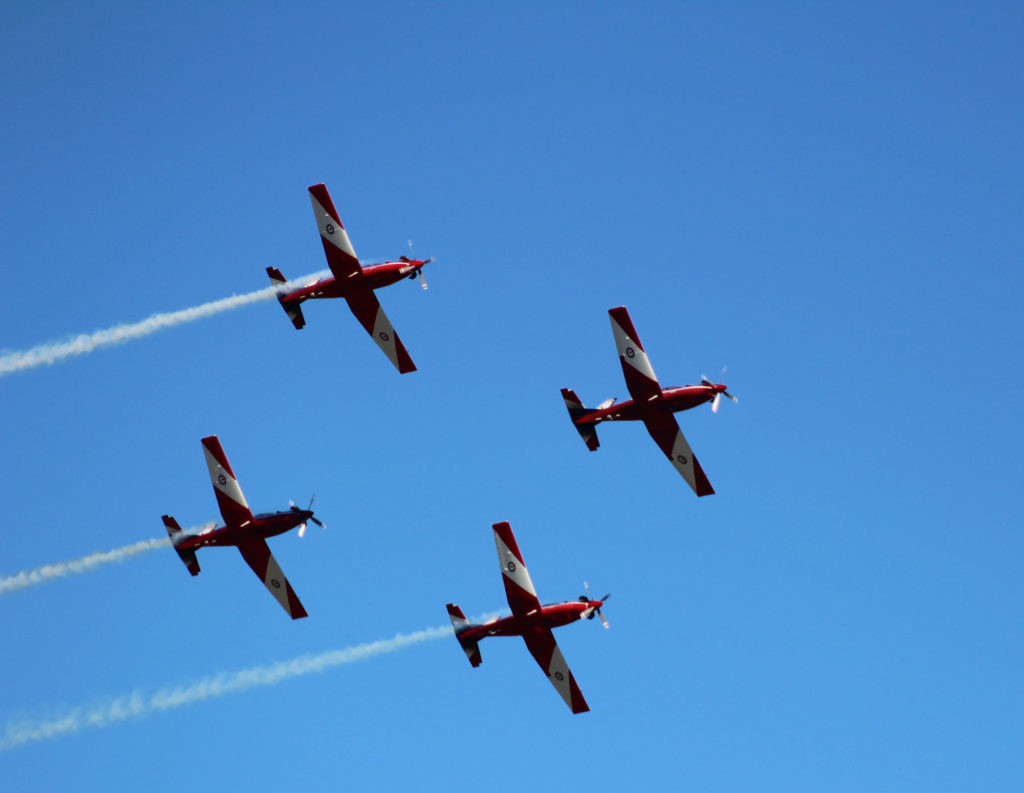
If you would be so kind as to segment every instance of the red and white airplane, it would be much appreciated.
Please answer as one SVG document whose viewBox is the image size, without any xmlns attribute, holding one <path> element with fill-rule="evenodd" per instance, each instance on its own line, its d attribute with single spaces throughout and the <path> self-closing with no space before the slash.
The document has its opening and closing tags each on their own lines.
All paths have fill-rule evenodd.
<svg viewBox="0 0 1024 793">
<path fill-rule="evenodd" d="M 492 525 L 507 598 L 513 615 L 503 618 L 496 618 L 482 624 L 471 624 L 457 605 L 447 603 L 447 608 L 457 639 L 473 667 L 480 666 L 482 659 L 478 644 L 481 639 L 490 636 L 522 636 L 530 652 L 573 713 L 589 711 L 588 706 L 554 639 L 552 629 L 584 618 L 591 619 L 597 614 L 606 629 L 608 624 L 600 610 L 609 594 L 596 601 L 582 595 L 579 600 L 541 606 L 509 523 L 503 522 Z"/>
<path fill-rule="evenodd" d="M 626 383 L 632 399 L 619 403 L 612 397 L 594 408 L 586 408 L 573 390 L 564 387 L 561 392 L 573 424 L 591 451 L 596 451 L 599 445 L 595 424 L 606 421 L 642 421 L 655 442 L 698 496 L 710 495 L 715 492 L 672 414 L 710 401 L 712 411 L 717 412 L 722 394 L 735 403 L 737 399 L 727 391 L 727 385 L 713 383 L 702 375 L 701 384 L 662 389 L 625 307 L 617 307 L 608 311 Z"/>
<path fill-rule="evenodd" d="M 202 445 L 219 506 L 225 525 L 209 529 L 198 534 L 185 534 L 172 516 L 164 515 L 162 519 L 174 548 L 193 577 L 201 572 L 195 553 L 200 548 L 210 546 L 236 546 L 246 562 L 292 619 L 300 619 L 308 615 L 269 549 L 266 539 L 298 527 L 300 537 L 304 533 L 307 520 L 324 527 L 309 508 L 304 510 L 292 505 L 288 511 L 253 515 L 217 437 L 211 436 L 202 439 Z"/>
<path fill-rule="evenodd" d="M 423 288 L 427 287 L 421 268 L 434 259 L 418 260 L 403 256 L 398 260 L 362 267 L 325 185 L 320 184 L 308 187 L 314 213 L 329 267 L 333 275 L 297 289 L 278 294 L 279 301 L 296 328 L 301 329 L 306 323 L 300 306 L 304 301 L 312 299 L 345 298 L 354 315 L 401 373 L 416 371 L 416 367 L 375 296 L 374 290 L 397 282 L 403 279 L 419 277 Z M 288 282 L 277 268 L 267 267 L 267 272 L 274 286 L 280 286 Z"/>
</svg>

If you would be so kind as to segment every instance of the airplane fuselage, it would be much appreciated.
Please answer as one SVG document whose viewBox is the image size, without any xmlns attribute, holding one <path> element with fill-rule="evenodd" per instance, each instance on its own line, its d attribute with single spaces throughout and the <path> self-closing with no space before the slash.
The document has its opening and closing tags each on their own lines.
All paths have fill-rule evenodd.
<svg viewBox="0 0 1024 793">
<path fill-rule="evenodd" d="M 538 611 L 525 615 L 512 615 L 507 617 L 494 619 L 479 625 L 473 625 L 458 634 L 460 639 L 477 640 L 489 636 L 521 636 L 535 628 L 551 629 L 563 626 L 580 619 L 587 610 L 600 608 L 603 604 L 600 600 L 585 601 L 570 601 L 542 606 Z"/>
<path fill-rule="evenodd" d="M 280 512 L 255 514 L 252 520 L 237 526 L 218 526 L 198 534 L 181 536 L 175 547 L 184 550 L 192 550 L 209 546 L 236 546 L 248 539 L 264 539 L 284 533 L 311 519 L 313 512 L 305 510 L 291 510 Z"/>
<path fill-rule="evenodd" d="M 341 280 L 333 277 L 324 278 L 310 285 L 290 292 L 282 297 L 285 302 L 297 301 L 301 302 L 310 299 L 344 298 L 354 289 L 376 289 L 396 283 L 402 279 L 414 277 L 426 262 L 419 260 L 403 261 L 399 260 L 364 266 L 360 272 L 353 273 L 349 278 Z"/>
<path fill-rule="evenodd" d="M 642 420 L 653 411 L 673 413 L 690 409 L 713 400 L 717 394 L 725 391 L 727 387 L 723 384 L 700 384 L 664 389 L 656 396 L 643 402 L 631 400 L 613 404 L 606 408 L 592 410 L 575 420 L 579 425 L 609 421 L 631 421 Z"/>
</svg>

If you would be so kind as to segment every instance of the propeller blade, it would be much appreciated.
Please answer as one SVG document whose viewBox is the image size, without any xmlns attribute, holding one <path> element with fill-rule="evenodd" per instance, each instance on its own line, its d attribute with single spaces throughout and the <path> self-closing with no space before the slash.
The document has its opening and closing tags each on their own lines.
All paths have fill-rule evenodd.
<svg viewBox="0 0 1024 793">
<path fill-rule="evenodd" d="M 713 413 L 717 413 L 719 409 L 720 398 L 721 396 L 721 391 L 715 395 L 712 401 L 711 405 L 711 409 Z"/>
<path fill-rule="evenodd" d="M 705 385 L 713 385 L 713 384 L 706 375 L 702 374 L 701 377 L 701 383 Z"/>
<path fill-rule="evenodd" d="M 600 620 L 604 628 L 609 628 L 610 626 L 608 622 L 602 613 L 600 608 L 591 607 L 583 611 L 580 618 L 592 619 L 595 614 Z M 584 587 L 587 593 L 587 600 L 588 602 L 592 599 L 589 598 L 590 592 L 588 583 L 584 581 Z M 606 593 L 600 600 L 602 603 L 608 599 L 611 595 L 611 593 Z"/>
<path fill-rule="evenodd" d="M 298 535 L 300 538 L 304 537 L 307 528 L 307 524 L 304 522 L 299 526 L 298 531 Z"/>
<path fill-rule="evenodd" d="M 733 403 L 738 403 L 738 398 L 726 391 L 725 393 L 724 391 L 725 396 L 730 399 Z"/>
<path fill-rule="evenodd" d="M 310 520 L 322 528 L 326 528 L 324 523 L 315 517 L 314 516 L 310 516 Z"/>
<path fill-rule="evenodd" d="M 423 289 L 426 290 L 428 289 L 428 286 L 423 275 L 422 270 L 418 270 L 417 273 L 418 276 Z"/>
</svg>

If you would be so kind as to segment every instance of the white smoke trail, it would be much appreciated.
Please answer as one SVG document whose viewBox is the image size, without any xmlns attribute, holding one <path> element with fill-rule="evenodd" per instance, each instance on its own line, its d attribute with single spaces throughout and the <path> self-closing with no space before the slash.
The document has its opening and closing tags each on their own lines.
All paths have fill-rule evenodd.
<svg viewBox="0 0 1024 793">
<path fill-rule="evenodd" d="M 222 672 L 191 684 L 165 687 L 149 695 L 138 690 L 96 706 L 71 709 L 56 717 L 44 719 L 9 719 L 4 734 L 0 739 L 0 751 L 7 751 L 31 742 L 52 739 L 88 728 L 103 728 L 120 722 L 190 705 L 209 699 L 242 692 L 257 687 L 274 685 L 282 681 L 394 652 L 409 646 L 452 635 L 452 626 L 440 626 L 340 649 L 232 672 Z"/>
<path fill-rule="evenodd" d="M 7 352 L 0 356 L 0 377 L 45 365 L 51 365 L 92 352 L 98 348 L 122 343 L 156 333 L 161 330 L 276 297 L 278 293 L 298 288 L 325 275 L 330 271 L 322 271 L 290 282 L 282 286 L 272 286 L 246 294 L 233 296 L 178 311 L 155 314 L 139 322 L 119 325 L 87 334 L 81 334 L 69 340 L 44 343 L 22 351 Z"/>
<path fill-rule="evenodd" d="M 89 572 L 105 564 L 124 561 L 145 552 L 171 545 L 168 537 L 147 540 L 108 551 L 96 552 L 74 560 L 43 566 L 0 579 L 0 596 L 19 590 L 44 583 L 55 579 Z M 215 524 L 209 523 L 186 530 L 186 533 L 194 533 L 211 527 Z"/>
</svg>

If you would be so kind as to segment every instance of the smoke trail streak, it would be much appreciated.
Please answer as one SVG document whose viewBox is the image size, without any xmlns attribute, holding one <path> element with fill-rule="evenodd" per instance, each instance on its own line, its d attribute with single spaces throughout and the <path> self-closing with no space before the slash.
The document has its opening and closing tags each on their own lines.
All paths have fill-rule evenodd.
<svg viewBox="0 0 1024 793">
<path fill-rule="evenodd" d="M 440 626 L 340 649 L 231 672 L 222 672 L 190 684 L 164 687 L 149 695 L 138 690 L 92 707 L 76 707 L 56 717 L 41 720 L 9 719 L 4 734 L 0 739 L 0 752 L 13 749 L 30 742 L 47 740 L 78 732 L 86 728 L 103 728 L 120 722 L 190 705 L 209 699 L 246 691 L 254 687 L 271 686 L 285 680 L 314 673 L 320 673 L 332 668 L 395 652 L 406 647 L 452 635 L 452 626 Z"/>
<path fill-rule="evenodd" d="M 271 286 L 246 294 L 233 296 L 177 311 L 155 314 L 139 322 L 119 325 L 87 334 L 81 334 L 69 340 L 49 342 L 21 351 L 7 352 L 0 356 L 0 377 L 45 365 L 51 365 L 92 352 L 98 348 L 122 343 L 149 335 L 162 330 L 275 297 L 281 292 L 300 287 L 330 272 L 322 271 L 290 282 L 282 286 Z"/>
<path fill-rule="evenodd" d="M 116 562 L 121 562 L 151 550 L 171 545 L 168 537 L 147 540 L 108 551 L 96 552 L 78 559 L 40 567 L 0 579 L 0 596 L 19 590 L 44 583 L 55 579 L 89 572 L 103 565 Z M 209 523 L 186 530 L 187 533 L 194 533 L 213 526 L 215 524 Z"/>
</svg>

